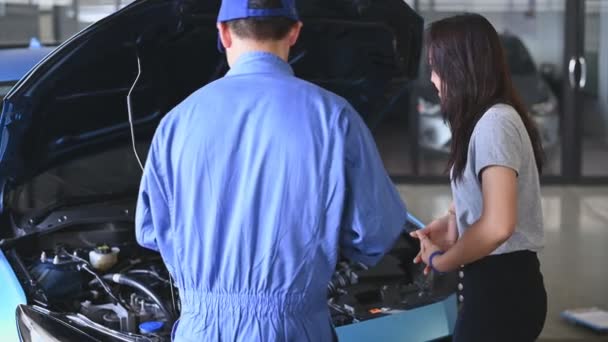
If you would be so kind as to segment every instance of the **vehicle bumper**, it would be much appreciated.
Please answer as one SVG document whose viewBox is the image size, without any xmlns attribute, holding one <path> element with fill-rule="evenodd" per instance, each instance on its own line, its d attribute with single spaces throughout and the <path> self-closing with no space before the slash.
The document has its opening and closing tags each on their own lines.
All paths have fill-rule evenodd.
<svg viewBox="0 0 608 342">
<path fill-rule="evenodd" d="M 0 341 L 20 341 L 15 318 L 16 316 L 15 310 L 18 305 L 26 303 L 26 299 L 25 294 L 13 270 L 5 256 L 3 251 L 0 251 L 0 284 L 2 284 L 2 289 L 0 292 L 0 316 Z"/>
<path fill-rule="evenodd" d="M 357 341 L 378 341 L 389 342 L 408 341 L 412 342 L 433 340 L 449 336 L 453 333 L 457 314 L 457 306 L 456 295 L 454 294 L 442 301 L 400 313 L 340 327 L 336 330 L 340 342 Z"/>
</svg>

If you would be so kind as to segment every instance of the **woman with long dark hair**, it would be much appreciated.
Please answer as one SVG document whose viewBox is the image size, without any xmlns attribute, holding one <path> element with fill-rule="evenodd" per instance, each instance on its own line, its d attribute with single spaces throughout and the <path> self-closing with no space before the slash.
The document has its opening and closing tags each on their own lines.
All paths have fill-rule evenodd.
<svg viewBox="0 0 608 342">
<path fill-rule="evenodd" d="M 540 334 L 546 318 L 547 298 L 537 253 L 542 249 L 544 242 L 539 175 L 542 171 L 543 153 L 538 131 L 513 86 L 503 48 L 496 30 L 482 15 L 464 14 L 437 21 L 427 31 L 427 53 L 432 73 L 431 80 L 438 91 L 443 112 L 452 132 L 451 153 L 448 166 L 450 173 L 454 202 L 448 213 L 412 235 L 420 239 L 421 251 L 414 261 L 427 263 L 427 271 L 444 272 L 458 270 L 460 280 L 458 295 L 461 306 L 454 334 L 454 342 L 499 341 L 519 342 L 534 341 Z"/>
</svg>

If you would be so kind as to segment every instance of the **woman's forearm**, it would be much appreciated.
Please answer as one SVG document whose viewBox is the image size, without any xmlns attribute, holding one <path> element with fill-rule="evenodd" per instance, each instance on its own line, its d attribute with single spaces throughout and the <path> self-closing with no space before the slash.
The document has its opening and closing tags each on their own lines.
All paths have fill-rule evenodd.
<svg viewBox="0 0 608 342">
<path fill-rule="evenodd" d="M 494 231 L 491 226 L 480 220 L 468 228 L 465 233 L 457 240 L 455 244 L 442 255 L 436 257 L 433 261 L 433 266 L 440 271 L 450 271 L 456 269 L 461 265 L 470 263 L 478 260 L 490 254 L 506 241 L 510 237 L 498 234 Z"/>
</svg>

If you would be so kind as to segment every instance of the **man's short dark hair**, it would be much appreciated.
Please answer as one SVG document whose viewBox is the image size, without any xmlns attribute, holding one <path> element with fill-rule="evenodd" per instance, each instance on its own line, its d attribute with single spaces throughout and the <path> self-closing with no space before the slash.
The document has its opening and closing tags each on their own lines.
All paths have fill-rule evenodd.
<svg viewBox="0 0 608 342">
<path fill-rule="evenodd" d="M 264 17 L 262 18 L 250 18 L 233 20 L 227 22 L 229 28 L 240 38 L 258 40 L 262 41 L 267 40 L 280 40 L 286 37 L 289 32 L 297 23 L 296 21 L 285 17 Z"/>
</svg>

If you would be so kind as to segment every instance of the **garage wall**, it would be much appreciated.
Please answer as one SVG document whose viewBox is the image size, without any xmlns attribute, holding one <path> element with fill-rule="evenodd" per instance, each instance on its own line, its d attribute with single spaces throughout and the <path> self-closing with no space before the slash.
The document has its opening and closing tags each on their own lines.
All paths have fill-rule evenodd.
<svg viewBox="0 0 608 342">
<path fill-rule="evenodd" d="M 29 42 L 30 38 L 37 36 L 39 31 L 38 12 L 38 6 L 23 4 L 10 4 L 2 3 L 0 6 L 0 45 L 23 44 Z"/>
<path fill-rule="evenodd" d="M 599 42 L 599 56 L 598 61 L 602 61 L 599 65 L 598 71 L 597 73 L 599 81 L 599 90 L 598 92 L 600 104 L 600 111 L 603 115 L 604 123 L 604 132 L 608 132 L 608 4 L 607 2 L 601 13 L 600 37 Z M 608 145 L 608 134 L 604 133 L 604 140 Z"/>
</svg>

